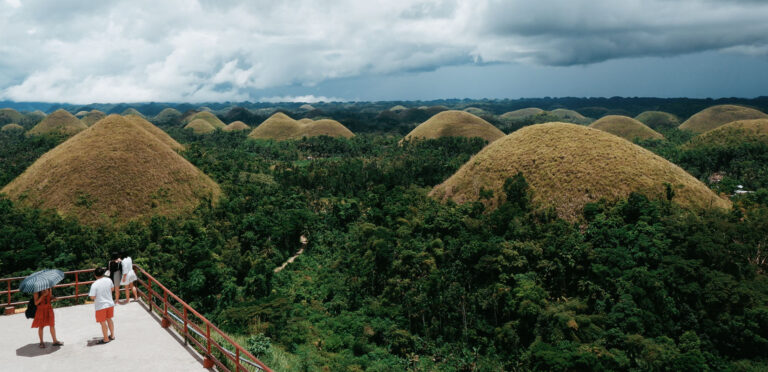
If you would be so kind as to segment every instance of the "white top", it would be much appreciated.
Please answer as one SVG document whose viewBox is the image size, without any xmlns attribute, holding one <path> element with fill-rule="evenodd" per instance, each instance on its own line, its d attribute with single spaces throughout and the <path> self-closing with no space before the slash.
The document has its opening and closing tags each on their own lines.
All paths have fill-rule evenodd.
<svg viewBox="0 0 768 372">
<path fill-rule="evenodd" d="M 102 277 L 94 282 L 90 287 L 89 296 L 95 297 L 94 302 L 96 312 L 97 311 L 111 307 L 115 306 L 112 295 L 112 289 L 114 286 L 113 281 L 106 277 Z"/>
<path fill-rule="evenodd" d="M 122 274 L 124 275 L 128 274 L 132 269 L 133 271 L 132 261 L 131 257 L 126 257 L 121 261 L 122 269 Z"/>
</svg>

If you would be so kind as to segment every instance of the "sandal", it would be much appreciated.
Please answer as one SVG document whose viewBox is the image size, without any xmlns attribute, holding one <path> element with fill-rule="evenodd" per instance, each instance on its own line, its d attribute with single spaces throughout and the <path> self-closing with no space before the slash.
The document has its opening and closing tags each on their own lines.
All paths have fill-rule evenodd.
<svg viewBox="0 0 768 372">
<path fill-rule="evenodd" d="M 57 341 L 53 343 L 52 346 L 63 346 L 64 344 L 63 342 Z"/>
<path fill-rule="evenodd" d="M 101 339 L 96 343 L 100 345 L 101 345 L 109 343 L 111 341 L 105 341 L 102 339 Z"/>
<path fill-rule="evenodd" d="M 44 342 L 40 342 L 42 343 L 39 343 L 39 347 L 41 348 L 45 348 L 46 346 Z"/>
<path fill-rule="evenodd" d="M 114 336 L 109 336 L 109 340 L 111 341 L 116 339 L 115 338 Z"/>
</svg>

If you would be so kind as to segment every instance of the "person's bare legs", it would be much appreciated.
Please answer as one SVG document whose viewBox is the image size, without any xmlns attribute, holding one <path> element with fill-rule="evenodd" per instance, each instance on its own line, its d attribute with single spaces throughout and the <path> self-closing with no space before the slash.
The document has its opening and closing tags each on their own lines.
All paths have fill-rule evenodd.
<svg viewBox="0 0 768 372">
<path fill-rule="evenodd" d="M 125 287 L 125 291 L 126 303 L 130 302 L 130 295 L 129 288 L 130 290 L 130 285 L 126 285 Z"/>
<path fill-rule="evenodd" d="M 137 293 L 137 289 L 135 285 L 134 284 L 135 282 L 130 284 L 130 287 L 133 293 L 134 299 L 136 301 L 140 300 L 139 299 Z"/>
<path fill-rule="evenodd" d="M 115 302 L 119 302 L 120 296 L 120 287 L 119 283 L 114 287 L 115 297 Z"/>
<path fill-rule="evenodd" d="M 114 339 L 115 337 L 114 324 L 112 318 L 108 318 L 110 319 L 107 319 L 107 322 L 111 337 L 111 339 Z"/>
<path fill-rule="evenodd" d="M 59 343 L 58 338 L 57 340 L 55 328 L 54 326 L 50 326 L 50 331 L 53 341 L 54 344 Z"/>
<path fill-rule="evenodd" d="M 43 334 L 43 327 L 38 327 L 38 332 L 40 343 L 41 346 L 44 347 Z"/>
<path fill-rule="evenodd" d="M 103 342 L 109 342 L 108 334 L 107 321 L 102 321 L 100 323 L 103 335 Z"/>
</svg>

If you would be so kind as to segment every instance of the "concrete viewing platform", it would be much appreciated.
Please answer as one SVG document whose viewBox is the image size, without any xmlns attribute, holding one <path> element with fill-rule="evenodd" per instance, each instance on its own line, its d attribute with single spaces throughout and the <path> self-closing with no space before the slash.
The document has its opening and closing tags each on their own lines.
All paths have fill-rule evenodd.
<svg viewBox="0 0 768 372">
<path fill-rule="evenodd" d="M 53 347 L 49 327 L 44 328 L 44 338 L 47 348 L 39 348 L 37 329 L 30 328 L 33 319 L 26 319 L 23 313 L 12 315 L 0 316 L 0 371 L 79 371 L 88 370 L 123 371 L 193 371 L 204 370 L 202 362 L 203 358 L 191 347 L 185 347 L 183 339 L 171 328 L 161 328 L 159 316 L 149 312 L 143 303 L 132 302 L 128 304 L 116 304 L 114 318 L 116 340 L 103 345 L 96 344 L 102 337 L 100 325 L 95 321 L 94 308 L 92 304 L 55 308 L 55 326 L 58 339 L 65 344 L 60 347 Z"/>
</svg>

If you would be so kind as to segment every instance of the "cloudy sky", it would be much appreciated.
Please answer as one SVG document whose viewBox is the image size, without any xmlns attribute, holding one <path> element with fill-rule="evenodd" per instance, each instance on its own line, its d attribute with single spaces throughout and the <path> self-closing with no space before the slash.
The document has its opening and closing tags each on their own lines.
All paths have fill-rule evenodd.
<svg viewBox="0 0 768 372">
<path fill-rule="evenodd" d="M 158 101 L 255 101 L 380 100 L 456 98 L 506 98 L 563 96 L 753 97 L 768 94 L 768 0 L 522 0 L 252 1 L 187 0 L 75 1 L 0 0 L 0 99 L 80 103 Z"/>
</svg>

